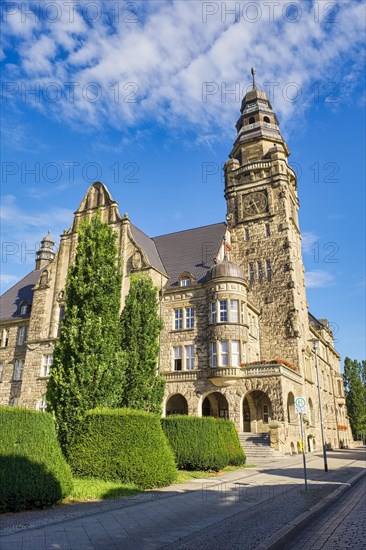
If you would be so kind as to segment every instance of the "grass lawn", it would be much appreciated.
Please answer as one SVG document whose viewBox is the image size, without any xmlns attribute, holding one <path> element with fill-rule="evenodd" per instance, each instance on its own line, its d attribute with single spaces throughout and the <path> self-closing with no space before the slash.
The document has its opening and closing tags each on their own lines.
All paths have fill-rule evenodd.
<svg viewBox="0 0 366 550">
<path fill-rule="evenodd" d="M 84 478 L 74 477 L 73 482 L 74 486 L 71 494 L 62 501 L 65 503 L 95 501 L 101 500 L 135 495 L 143 491 L 133 484 L 125 484 L 118 482 L 106 481 L 96 478 Z"/>
<path fill-rule="evenodd" d="M 84 502 L 131 496 L 144 492 L 133 484 L 125 484 L 118 482 L 106 481 L 96 478 L 86 478 L 74 477 L 73 482 L 74 486 L 71 494 L 63 500 L 63 503 Z M 225 473 L 237 470 L 243 468 L 251 467 L 251 465 L 247 465 L 238 467 L 234 466 L 229 466 L 217 472 L 201 471 L 195 471 L 179 470 L 176 483 L 183 483 L 195 479 L 213 477 L 217 477 Z"/>
</svg>

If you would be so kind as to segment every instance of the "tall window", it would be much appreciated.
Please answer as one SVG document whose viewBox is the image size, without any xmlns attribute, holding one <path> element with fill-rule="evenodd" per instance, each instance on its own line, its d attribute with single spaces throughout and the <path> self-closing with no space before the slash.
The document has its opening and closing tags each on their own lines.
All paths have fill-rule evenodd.
<svg viewBox="0 0 366 550">
<path fill-rule="evenodd" d="M 273 274 L 270 260 L 266 260 L 266 266 L 267 276 L 268 280 L 271 280 Z"/>
<path fill-rule="evenodd" d="M 239 304 L 238 300 L 230 300 L 230 321 L 236 323 L 240 322 L 239 321 Z"/>
<path fill-rule="evenodd" d="M 18 337 L 17 341 L 18 345 L 23 345 L 25 340 L 26 332 L 26 327 L 24 326 L 20 326 L 18 332 Z"/>
<path fill-rule="evenodd" d="M 244 239 L 245 241 L 249 241 L 250 239 L 249 229 L 247 228 L 245 228 L 244 231 Z"/>
<path fill-rule="evenodd" d="M 220 306 L 220 322 L 227 322 L 228 318 L 227 301 L 228 300 L 220 300 L 219 304 Z"/>
<path fill-rule="evenodd" d="M 47 407 L 46 396 L 42 396 L 40 400 L 38 400 L 36 407 L 37 410 L 41 412 L 46 412 Z"/>
<path fill-rule="evenodd" d="M 42 360 L 41 373 L 41 377 L 49 377 L 50 375 L 50 369 L 53 362 L 53 355 L 49 354 L 51 355 L 43 355 Z"/>
<path fill-rule="evenodd" d="M 174 371 L 181 371 L 182 369 L 182 347 L 180 346 L 178 346 L 173 348 L 173 365 Z"/>
<path fill-rule="evenodd" d="M 271 235 L 271 231 L 270 224 L 267 223 L 265 226 L 265 231 L 266 237 L 270 237 Z"/>
<path fill-rule="evenodd" d="M 221 341 L 220 344 L 220 365 L 223 366 L 228 366 L 229 364 L 229 342 L 227 341 Z"/>
<path fill-rule="evenodd" d="M 245 303 L 243 302 L 241 302 L 241 323 L 244 324 L 245 318 Z"/>
<path fill-rule="evenodd" d="M 248 270 L 248 274 L 249 282 L 252 283 L 254 282 L 255 273 L 254 270 L 254 265 L 253 263 L 249 263 Z"/>
<path fill-rule="evenodd" d="M 175 330 L 178 330 L 183 328 L 183 310 L 181 307 L 180 309 L 176 309 L 174 312 L 175 316 L 175 320 L 174 325 Z"/>
<path fill-rule="evenodd" d="M 3 378 L 4 368 L 4 364 L 2 363 L 0 363 L 0 382 L 1 382 Z"/>
<path fill-rule="evenodd" d="M 210 305 L 210 323 L 216 323 L 217 317 L 217 306 L 216 302 L 211 302 Z"/>
<path fill-rule="evenodd" d="M 2 331 L 1 340 L 1 347 L 6 347 L 8 346 L 9 336 L 9 332 L 8 330 L 4 328 Z"/>
<path fill-rule="evenodd" d="M 257 262 L 258 276 L 258 278 L 261 282 L 263 278 L 263 271 L 262 262 L 260 261 Z"/>
<path fill-rule="evenodd" d="M 217 367 L 217 347 L 216 342 L 212 342 L 211 344 L 210 351 L 211 367 Z"/>
<path fill-rule="evenodd" d="M 18 402 L 18 397 L 16 396 L 14 397 L 12 397 L 9 401 L 9 406 L 17 406 Z"/>
<path fill-rule="evenodd" d="M 231 345 L 231 365 L 234 367 L 239 367 L 240 365 L 240 350 L 239 341 L 232 340 Z"/>
<path fill-rule="evenodd" d="M 14 381 L 18 381 L 22 379 L 23 362 L 24 361 L 20 359 L 16 359 L 14 364 L 13 379 Z"/>
<path fill-rule="evenodd" d="M 64 321 L 65 317 L 65 308 L 62 304 L 59 308 L 59 320 L 57 330 L 57 337 L 60 337 L 61 329 L 61 323 Z"/>
<path fill-rule="evenodd" d="M 185 326 L 188 330 L 190 328 L 194 328 L 194 308 L 190 307 L 189 307 L 185 309 L 186 317 L 185 322 Z"/>
<path fill-rule="evenodd" d="M 185 347 L 185 354 L 186 366 L 186 370 L 193 370 L 194 368 L 194 346 L 192 345 L 188 345 L 186 346 Z"/>
</svg>

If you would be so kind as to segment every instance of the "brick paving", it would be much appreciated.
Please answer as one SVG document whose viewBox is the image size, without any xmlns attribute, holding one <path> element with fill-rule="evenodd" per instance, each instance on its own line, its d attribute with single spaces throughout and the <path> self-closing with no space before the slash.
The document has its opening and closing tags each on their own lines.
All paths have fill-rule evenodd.
<svg viewBox="0 0 366 550">
<path fill-rule="evenodd" d="M 348 492 L 344 496 L 341 500 L 337 502 L 329 509 L 317 520 L 301 532 L 286 550 L 337 550 L 361 550 L 366 548 L 366 481 L 364 477 Z"/>
<path fill-rule="evenodd" d="M 4 534 L 0 544 L 1 550 L 151 550 L 168 547 L 177 549 L 180 544 L 189 544 L 194 539 L 193 548 L 204 548 L 209 539 L 207 532 L 212 535 L 218 527 L 220 532 L 225 534 L 225 540 L 220 541 L 219 533 L 215 534 L 217 543 L 210 543 L 209 548 L 229 548 L 252 549 L 264 538 L 316 502 L 308 502 L 298 496 L 304 494 L 301 463 L 297 458 L 284 461 L 276 467 L 240 470 L 226 474 L 219 479 L 193 480 L 191 482 L 153 491 L 154 498 L 128 506 L 114 502 L 113 509 L 69 519 L 59 517 L 50 509 L 47 522 L 42 526 L 23 528 L 10 534 Z M 330 473 L 323 473 L 321 455 L 309 457 L 309 479 L 314 486 L 313 494 L 316 501 L 324 497 L 324 488 L 327 493 L 350 479 L 364 468 L 363 451 L 338 451 L 329 456 Z M 239 525 L 245 529 L 244 541 L 241 535 L 235 545 L 228 546 L 229 537 L 222 528 L 224 521 Z M 19 527 L 22 514 L 14 514 L 14 523 Z M 277 517 L 270 511 L 277 508 L 280 512 Z M 204 539 L 197 546 L 197 539 L 200 535 Z M 259 525 L 262 531 L 258 538 Z M 39 514 L 44 518 L 44 511 Z"/>
</svg>

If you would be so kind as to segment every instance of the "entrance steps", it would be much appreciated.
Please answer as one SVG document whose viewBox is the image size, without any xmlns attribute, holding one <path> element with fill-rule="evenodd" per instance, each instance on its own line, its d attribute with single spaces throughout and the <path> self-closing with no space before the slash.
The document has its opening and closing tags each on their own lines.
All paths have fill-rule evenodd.
<svg viewBox="0 0 366 550">
<path fill-rule="evenodd" d="M 278 461 L 278 460 L 286 458 L 279 451 L 270 447 L 269 433 L 259 433 L 257 434 L 249 432 L 239 432 L 238 434 L 241 445 L 245 452 L 247 459 L 247 464 L 260 464 Z"/>
</svg>

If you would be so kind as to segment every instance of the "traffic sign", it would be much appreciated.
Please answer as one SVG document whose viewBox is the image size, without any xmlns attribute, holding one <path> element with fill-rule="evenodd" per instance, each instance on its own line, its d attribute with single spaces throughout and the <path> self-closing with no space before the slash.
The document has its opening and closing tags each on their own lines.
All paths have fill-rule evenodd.
<svg viewBox="0 0 366 550">
<path fill-rule="evenodd" d="M 299 397 L 295 398 L 295 410 L 297 414 L 302 413 L 302 414 L 307 412 L 306 401 L 307 400 L 303 397 Z"/>
</svg>

